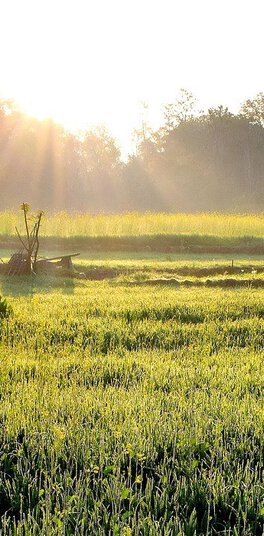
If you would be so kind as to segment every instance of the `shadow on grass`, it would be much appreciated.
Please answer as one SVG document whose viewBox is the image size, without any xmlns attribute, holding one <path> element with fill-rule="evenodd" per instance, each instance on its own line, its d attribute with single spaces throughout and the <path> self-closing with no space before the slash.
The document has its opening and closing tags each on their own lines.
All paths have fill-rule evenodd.
<svg viewBox="0 0 264 536">
<path fill-rule="evenodd" d="M 93 250 L 98 252 L 102 251 L 107 252 L 160 252 L 172 254 L 173 253 L 188 253 L 203 254 L 207 253 L 236 254 L 251 254 L 264 255 L 264 239 L 261 237 L 248 236 L 230 237 L 222 237 L 209 235 L 187 234 L 157 234 L 155 235 L 117 236 L 98 236 L 42 237 L 42 250 L 53 250 L 59 252 L 78 251 L 80 252 Z M 0 248 L 5 249 L 17 249 L 18 243 L 17 238 L 9 236 L 0 236 Z"/>
<path fill-rule="evenodd" d="M 21 297 L 26 296 L 32 296 L 38 292 L 47 293 L 55 290 L 59 290 L 65 294 L 73 294 L 75 286 L 74 278 L 55 277 L 35 276 L 13 276 L 13 277 L 1 275 L 0 278 L 0 292 L 5 296 Z"/>
<path fill-rule="evenodd" d="M 197 279 L 190 280 L 184 279 L 180 280 L 175 278 L 170 278 L 163 277 L 159 278 L 145 279 L 141 281 L 126 281 L 122 284 L 126 285 L 139 286 L 137 285 L 146 286 L 157 286 L 155 285 L 164 286 L 187 287 L 202 287 L 235 288 L 241 287 L 248 288 L 264 288 L 264 279 L 237 279 L 233 278 L 215 279 L 206 279 L 205 281 Z"/>
</svg>

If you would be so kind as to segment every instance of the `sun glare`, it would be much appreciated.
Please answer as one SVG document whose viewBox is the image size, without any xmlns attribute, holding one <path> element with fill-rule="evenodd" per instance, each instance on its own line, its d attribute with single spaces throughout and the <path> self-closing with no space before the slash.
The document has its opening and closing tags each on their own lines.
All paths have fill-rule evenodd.
<svg viewBox="0 0 264 536">
<path fill-rule="evenodd" d="M 148 0 L 142 1 L 100 0 L 93 2 L 81 0 L 65 2 L 61 0 L 43 2 L 11 0 L 2 7 L 2 20 L 6 21 L 1 30 L 0 45 L 5 52 L 1 63 L 2 81 L 0 88 L 0 95 L 15 98 L 22 110 L 39 118 L 50 117 L 74 131 L 98 124 L 105 124 L 123 146 L 127 145 L 133 129 L 139 126 L 141 117 L 139 101 L 147 101 L 149 122 L 155 129 L 162 121 L 162 106 L 174 98 L 179 88 L 186 87 L 198 97 L 202 109 L 220 103 L 238 109 L 243 100 L 262 90 L 261 55 L 262 18 L 255 16 L 256 10 L 263 11 L 261 0 L 253 0 L 254 9 L 248 10 L 245 2 L 208 1 L 182 3 L 174 0 L 154 1 Z M 234 42 L 234 26 L 239 47 Z M 214 24 L 216 12 L 218 24 Z"/>
</svg>

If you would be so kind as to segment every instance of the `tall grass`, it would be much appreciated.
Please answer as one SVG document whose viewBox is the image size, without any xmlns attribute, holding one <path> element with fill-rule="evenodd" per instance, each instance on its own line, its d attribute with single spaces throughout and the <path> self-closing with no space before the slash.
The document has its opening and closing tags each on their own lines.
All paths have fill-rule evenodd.
<svg viewBox="0 0 264 536">
<path fill-rule="evenodd" d="M 43 236 L 71 237 L 100 236 L 132 236 L 164 234 L 169 235 L 207 235 L 227 237 L 241 237 L 245 236 L 264 237 L 264 214 L 229 215 L 204 213 L 200 214 L 155 214 L 147 213 L 143 214 L 135 213 L 107 215 L 74 214 L 70 215 L 63 212 L 55 215 L 46 215 L 43 222 L 42 231 Z M 0 235 L 11 236 L 15 235 L 15 227 L 23 228 L 22 215 L 18 212 L 1 212 L 0 217 Z"/>
<path fill-rule="evenodd" d="M 204 535 L 262 535 L 264 522 L 263 481 L 264 462 L 263 361 L 264 312 L 263 291 L 248 289 L 231 291 L 211 289 L 185 289 L 128 287 L 115 283 L 60 280 L 2 280 L 2 290 L 13 309 L 13 314 L 0 320 L 1 351 L 0 370 L 0 531 L 3 536 L 16 534 L 145 536 Z"/>
</svg>

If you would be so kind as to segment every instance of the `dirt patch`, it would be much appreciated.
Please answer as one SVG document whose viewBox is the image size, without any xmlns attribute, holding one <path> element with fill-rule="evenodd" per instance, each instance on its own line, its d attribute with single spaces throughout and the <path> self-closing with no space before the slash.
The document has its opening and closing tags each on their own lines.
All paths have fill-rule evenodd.
<svg viewBox="0 0 264 536">
<path fill-rule="evenodd" d="M 181 287 L 213 287 L 226 288 L 243 287 L 264 288 L 264 279 L 242 279 L 228 278 L 220 280 L 221 279 L 208 279 L 204 281 L 198 280 L 180 280 L 173 278 L 155 278 L 151 279 L 147 279 L 139 282 L 133 281 L 128 282 L 129 285 L 143 285 L 141 286 L 152 285 L 154 286 L 159 285 Z"/>
<path fill-rule="evenodd" d="M 230 278 L 226 278 L 222 280 L 213 280 L 207 279 L 205 282 L 205 286 L 214 287 L 228 288 L 228 287 L 232 288 L 237 287 L 247 287 L 260 288 L 264 288 L 264 279 L 240 279 Z"/>
<path fill-rule="evenodd" d="M 191 276 L 200 278 L 205 277 L 219 275 L 238 275 L 242 273 L 252 273 L 253 271 L 257 273 L 264 273 L 264 266 L 253 266 L 252 264 L 248 265 L 233 266 L 229 264 L 229 265 L 214 266 L 208 267 L 194 267 L 186 266 L 172 269 L 166 268 L 163 270 L 167 273 L 171 273 L 176 274 L 183 276 Z"/>
</svg>

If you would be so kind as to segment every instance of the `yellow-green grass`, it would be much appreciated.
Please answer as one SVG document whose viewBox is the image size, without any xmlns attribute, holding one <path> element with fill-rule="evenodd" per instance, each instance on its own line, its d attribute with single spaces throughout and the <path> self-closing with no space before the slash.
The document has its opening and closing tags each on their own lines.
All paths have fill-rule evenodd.
<svg viewBox="0 0 264 536">
<path fill-rule="evenodd" d="M 110 215 L 70 214 L 62 212 L 54 215 L 46 215 L 43 222 L 41 231 L 43 236 L 68 238 L 73 237 L 105 237 L 157 235 L 202 235 L 233 238 L 246 236 L 264 238 L 264 214 L 228 214 L 206 213 L 197 214 L 133 213 L 116 214 Z M 23 229 L 23 220 L 21 211 L 8 211 L 0 213 L 0 236 L 15 236 L 15 225 L 20 229 Z"/>
<path fill-rule="evenodd" d="M 264 519 L 263 486 L 264 457 L 263 356 L 264 321 L 264 290 L 248 289 L 231 290 L 190 288 L 131 287 L 121 283 L 80 281 L 56 278 L 0 278 L 0 288 L 13 308 L 13 314 L 0 322 L 1 339 L 0 382 L 0 447 L 0 527 L 2 536 L 15 534 L 144 536 L 212 534 L 262 535 Z"/>
</svg>

